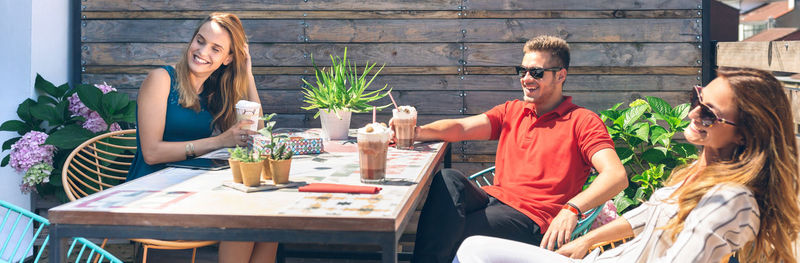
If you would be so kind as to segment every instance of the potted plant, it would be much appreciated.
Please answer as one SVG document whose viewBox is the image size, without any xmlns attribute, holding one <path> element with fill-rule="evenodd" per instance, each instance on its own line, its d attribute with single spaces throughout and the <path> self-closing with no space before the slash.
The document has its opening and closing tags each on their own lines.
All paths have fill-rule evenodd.
<svg viewBox="0 0 800 263">
<path fill-rule="evenodd" d="M 291 165 L 291 159 L 293 155 L 293 151 L 287 148 L 285 144 L 281 144 L 277 149 L 273 149 L 271 153 L 268 161 L 272 175 L 272 177 L 274 184 L 285 184 L 289 182 L 289 176 Z"/>
<path fill-rule="evenodd" d="M 244 154 L 231 155 L 231 158 L 235 159 L 239 164 L 239 168 L 241 172 L 241 176 L 242 182 L 245 186 L 259 186 L 261 178 L 261 172 L 263 165 L 264 160 L 258 152 L 250 149 L 241 148 L 237 146 L 233 151 L 240 151 L 244 153 Z M 236 176 L 234 172 L 234 181 Z"/>
<path fill-rule="evenodd" d="M 382 66 L 367 80 L 367 76 L 376 64 L 367 62 L 360 76 L 357 71 L 357 65 L 347 60 L 347 50 L 346 47 L 342 58 L 331 55 L 331 67 L 320 69 L 316 66 L 312 55 L 312 64 L 315 70 L 316 81 L 314 85 L 303 79 L 306 87 L 303 86 L 304 102 L 310 105 L 301 108 L 307 110 L 318 110 L 314 118 L 320 117 L 323 131 L 323 140 L 337 140 L 346 139 L 349 128 L 351 112 L 361 113 L 371 110 L 372 106 L 368 104 L 387 95 L 391 90 L 381 93 L 386 89 L 387 85 L 377 90 L 365 93 L 366 90 L 383 68 Z M 390 104 L 378 107 L 382 109 L 389 106 Z"/>
<path fill-rule="evenodd" d="M 242 183 L 242 176 L 240 168 L 240 160 L 246 158 L 246 154 L 245 149 L 237 146 L 237 147 L 232 149 L 228 149 L 229 154 L 230 152 L 229 162 L 233 175 L 233 183 Z"/>
<path fill-rule="evenodd" d="M 276 122 L 271 120 L 277 115 L 274 113 L 270 114 L 266 114 L 262 117 L 258 118 L 266 123 L 265 124 L 264 127 L 257 131 L 262 135 L 270 142 L 262 148 L 260 153 L 263 158 L 267 159 L 269 154 L 265 149 L 270 149 L 274 148 L 276 144 L 278 139 L 286 136 L 275 136 L 273 133 L 274 126 Z M 272 180 L 272 176 L 268 160 L 263 163 L 262 173 L 261 173 L 263 180 Z"/>
</svg>

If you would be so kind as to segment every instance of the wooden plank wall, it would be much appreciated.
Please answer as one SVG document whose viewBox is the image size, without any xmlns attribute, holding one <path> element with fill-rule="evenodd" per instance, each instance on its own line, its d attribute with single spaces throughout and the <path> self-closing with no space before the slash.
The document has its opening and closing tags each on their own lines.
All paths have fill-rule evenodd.
<svg viewBox="0 0 800 263">
<path fill-rule="evenodd" d="M 366 61 L 385 63 L 386 67 L 374 86 L 388 83 L 399 103 L 416 105 L 421 125 L 442 118 L 456 118 L 481 113 L 506 100 L 520 98 L 519 83 L 512 67 L 521 62 L 523 42 L 538 34 L 551 34 L 565 38 L 572 46 L 572 65 L 565 89 L 567 94 L 575 96 L 575 102 L 595 111 L 605 109 L 618 102 L 628 102 L 646 95 L 662 96 L 673 104 L 686 101 L 688 87 L 699 83 L 701 56 L 701 0 L 570 0 L 554 1 L 532 0 L 405 0 L 401 1 L 321 0 L 239 0 L 223 1 L 201 0 L 82 0 L 81 45 L 83 70 L 82 79 L 87 84 L 104 82 L 135 95 L 147 71 L 157 65 L 175 63 L 201 18 L 213 11 L 228 11 L 239 15 L 249 35 L 256 79 L 265 112 L 279 112 L 279 127 L 319 127 L 319 121 L 312 118 L 313 112 L 301 111 L 301 79 L 313 79 L 310 57 L 312 53 L 320 65 L 329 65 L 329 54 L 340 54 L 348 46 L 348 56 L 361 65 Z M 493 164 L 496 144 L 491 142 L 466 142 L 454 144 L 453 165 L 468 174 Z M 368 114 L 356 114 L 352 128 L 361 125 L 371 118 Z M 378 119 L 388 121 L 390 112 L 382 112 Z"/>
</svg>

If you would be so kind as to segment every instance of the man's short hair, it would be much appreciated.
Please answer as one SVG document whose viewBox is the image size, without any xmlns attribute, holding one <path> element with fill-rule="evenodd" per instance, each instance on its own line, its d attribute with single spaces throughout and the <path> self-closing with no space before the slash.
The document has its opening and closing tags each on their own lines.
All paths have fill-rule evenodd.
<svg viewBox="0 0 800 263">
<path fill-rule="evenodd" d="M 528 40 L 526 43 L 523 50 L 525 54 L 536 51 L 541 52 L 546 52 L 551 54 L 551 58 L 556 58 L 560 65 L 545 65 L 548 66 L 559 66 L 568 69 L 570 61 L 570 52 L 568 43 L 564 40 L 558 37 L 546 35 L 541 35 Z"/>
</svg>

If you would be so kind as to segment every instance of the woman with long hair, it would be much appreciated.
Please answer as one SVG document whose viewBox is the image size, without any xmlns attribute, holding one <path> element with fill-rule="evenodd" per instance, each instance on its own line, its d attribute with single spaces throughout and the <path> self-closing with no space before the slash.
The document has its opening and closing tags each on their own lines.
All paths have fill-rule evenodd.
<svg viewBox="0 0 800 263">
<path fill-rule="evenodd" d="M 456 262 L 669 262 L 718 262 L 736 250 L 744 262 L 795 262 L 792 245 L 797 238 L 800 227 L 798 200 L 798 158 L 790 104 L 779 81 L 768 72 L 752 69 L 723 68 L 707 87 L 695 87 L 693 105 L 689 114 L 690 122 L 684 133 L 687 141 L 703 148 L 697 161 L 674 170 L 664 187 L 656 191 L 649 200 L 616 220 L 566 244 L 555 252 L 512 241 L 488 237 L 475 237 L 466 240 L 458 250 Z M 632 240 L 602 254 L 597 249 L 586 256 L 588 248 L 595 243 L 622 238 L 634 234 Z"/>
<path fill-rule="evenodd" d="M 212 13 L 199 24 L 176 66 L 165 66 L 151 71 L 143 82 L 137 100 L 137 152 L 128 174 L 128 180 L 133 180 L 164 168 L 166 163 L 192 158 L 221 148 L 246 145 L 247 141 L 255 132 L 242 127 L 253 123 L 247 120 L 237 121 L 235 106 L 240 99 L 260 103 L 253 75 L 247 39 L 241 22 L 237 16 L 227 13 Z M 250 262 L 251 254 L 259 254 L 259 260 L 273 261 L 277 243 L 223 242 L 220 246 L 220 260 L 227 262 Z"/>
</svg>

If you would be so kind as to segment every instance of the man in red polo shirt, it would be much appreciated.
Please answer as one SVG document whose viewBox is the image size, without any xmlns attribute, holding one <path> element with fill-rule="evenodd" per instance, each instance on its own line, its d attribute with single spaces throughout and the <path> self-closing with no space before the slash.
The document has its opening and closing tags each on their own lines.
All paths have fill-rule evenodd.
<svg viewBox="0 0 800 263">
<path fill-rule="evenodd" d="M 562 95 L 562 87 L 566 79 L 570 61 L 568 44 L 560 38 L 549 36 L 539 36 L 526 42 L 521 66 L 517 67 L 524 98 L 500 104 L 485 113 L 460 119 L 440 120 L 417 128 L 417 141 L 442 140 L 452 142 L 468 140 L 499 140 L 496 155 L 496 175 L 492 186 L 480 188 L 470 182 L 458 170 L 446 169 L 434 176 L 429 193 L 420 218 L 415 245 L 414 262 L 451 262 L 457 248 L 465 238 L 474 235 L 494 236 L 541 246 L 550 250 L 567 242 L 578 221 L 578 213 L 600 205 L 627 187 L 627 175 L 613 148 L 613 144 L 604 124 L 596 114 L 572 103 L 572 97 Z M 593 166 L 600 173 L 587 190 L 581 191 Z"/>
</svg>

